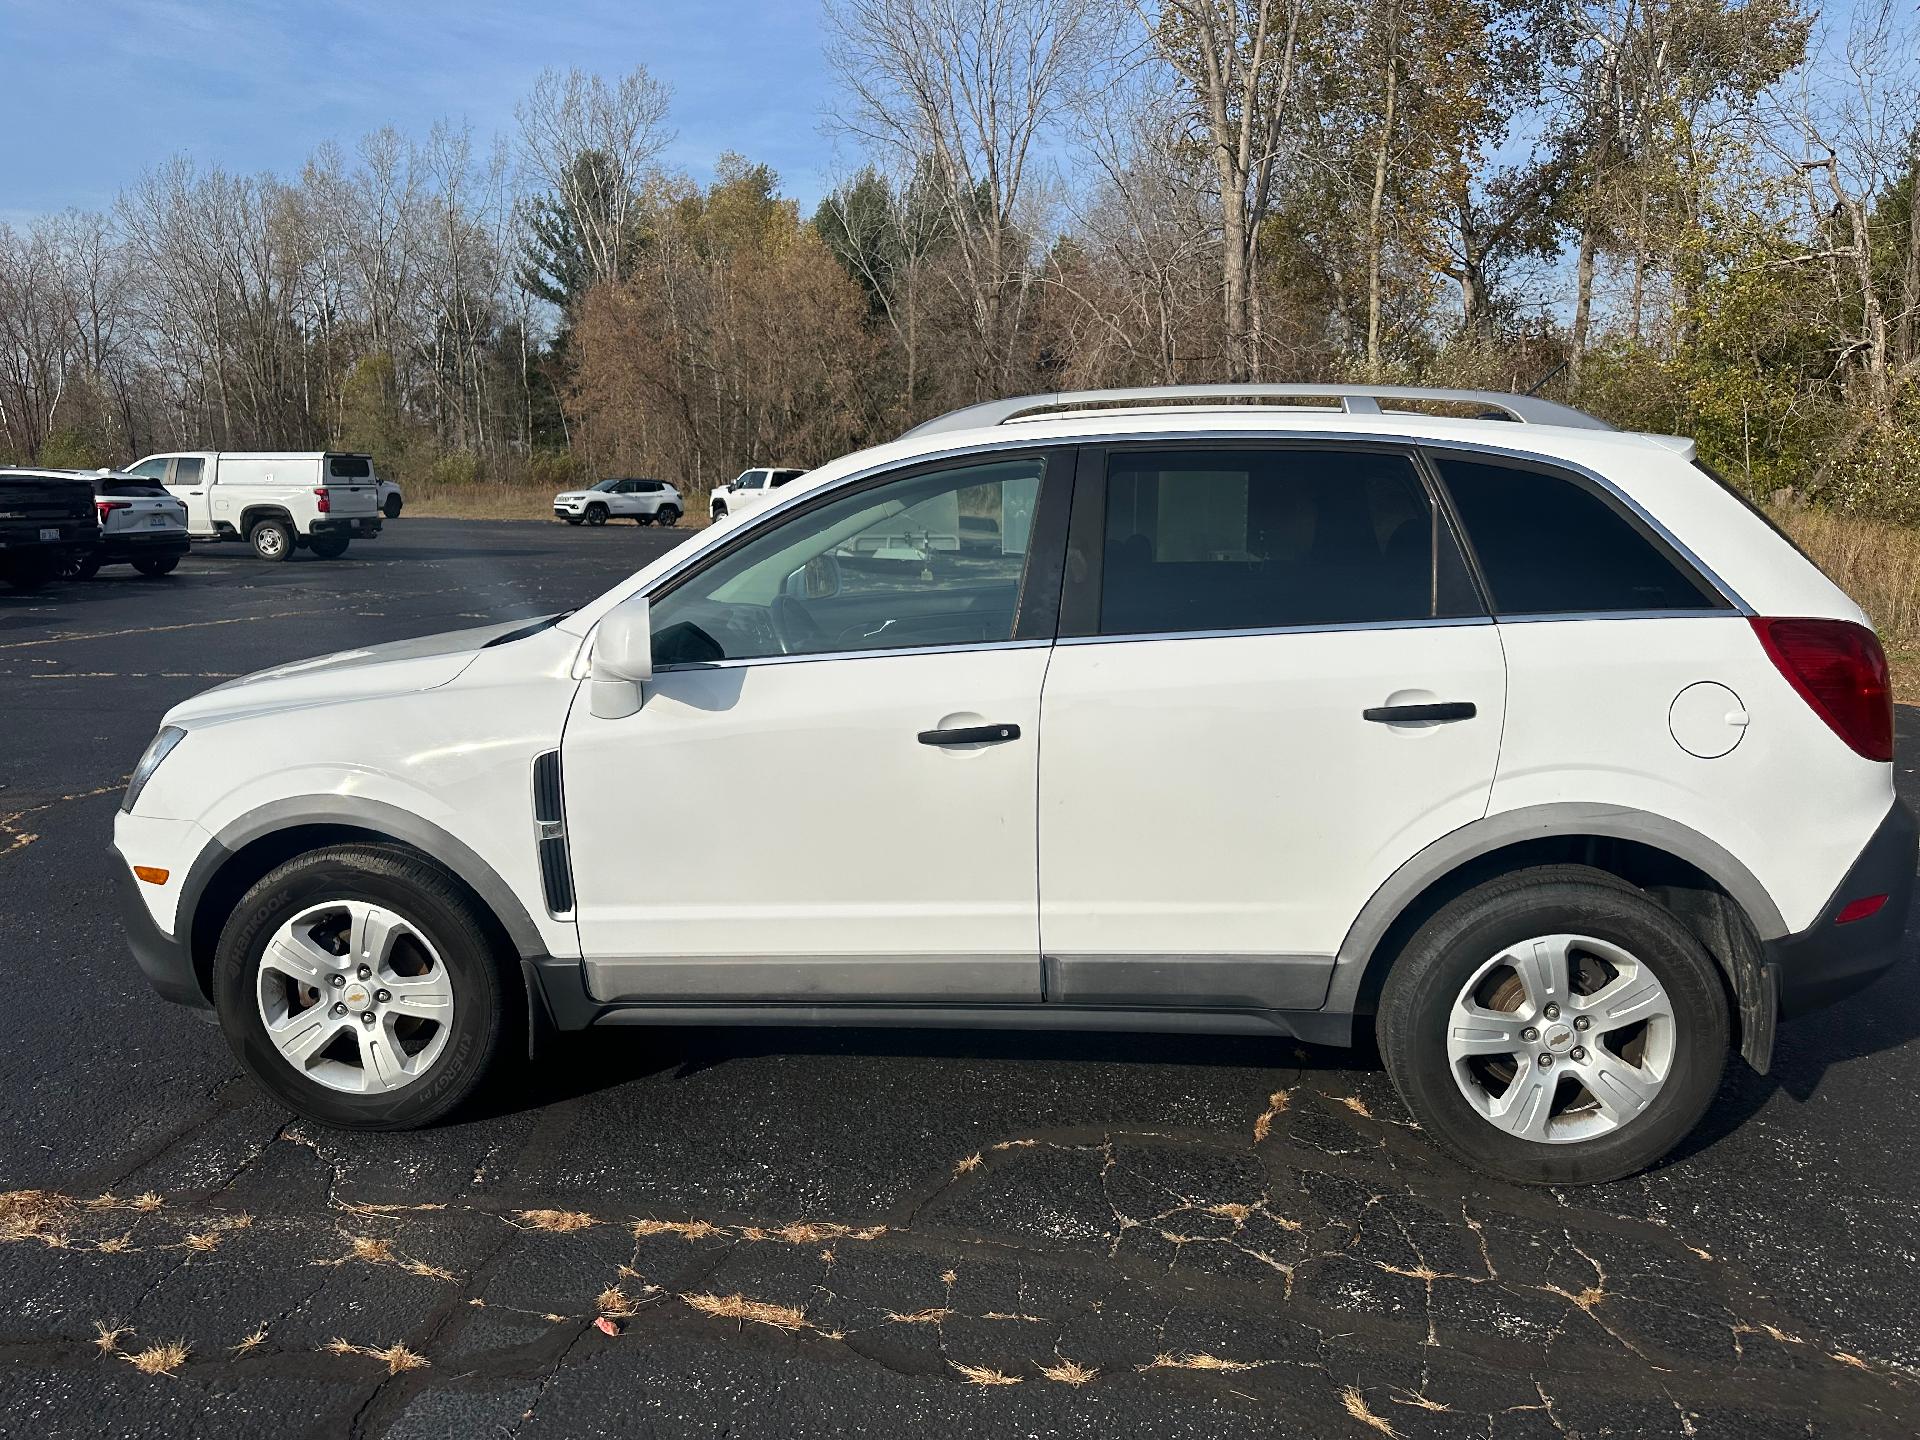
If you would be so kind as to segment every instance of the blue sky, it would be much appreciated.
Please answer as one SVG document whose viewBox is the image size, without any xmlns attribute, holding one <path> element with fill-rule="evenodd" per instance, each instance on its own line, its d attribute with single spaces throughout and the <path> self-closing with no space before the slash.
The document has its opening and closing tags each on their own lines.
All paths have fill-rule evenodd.
<svg viewBox="0 0 1920 1440">
<path fill-rule="evenodd" d="M 830 147 L 820 123 L 830 88 L 818 5 L 810 0 L 702 4 L 695 0 L 575 0 L 565 4 L 462 0 L 0 0 L 0 206 L 0 219 L 17 219 L 68 207 L 103 208 L 145 169 L 179 152 L 232 170 L 293 172 L 322 140 L 348 141 L 386 123 L 421 139 L 441 117 L 469 122 L 480 145 L 513 127 L 513 107 L 543 68 L 577 66 L 613 77 L 640 63 L 673 88 L 674 144 L 666 160 L 704 179 L 717 155 L 730 148 L 774 167 L 807 208 L 830 186 Z"/>
</svg>

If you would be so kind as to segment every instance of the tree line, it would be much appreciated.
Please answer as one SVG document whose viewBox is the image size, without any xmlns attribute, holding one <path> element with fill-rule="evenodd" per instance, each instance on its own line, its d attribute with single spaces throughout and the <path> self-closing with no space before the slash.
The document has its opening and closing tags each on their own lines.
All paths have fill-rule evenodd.
<svg viewBox="0 0 1920 1440">
<path fill-rule="evenodd" d="M 580 71 L 546 73 L 517 107 L 515 133 L 486 144 L 452 124 L 415 138 L 387 130 L 316 152 L 297 176 L 238 175 L 184 156 L 141 178 L 107 214 L 66 213 L 0 232 L 0 455 L 45 463 L 108 464 L 157 447 L 349 447 L 372 450 L 389 473 L 425 486 L 566 482 L 603 471 L 662 474 L 695 493 L 753 463 L 812 465 L 956 405 L 996 395 L 1100 386 L 1235 380 L 1331 380 L 1537 389 L 1632 427 L 1695 435 L 1715 465 L 1763 498 L 1785 491 L 1845 510 L 1920 522 L 1920 29 L 1891 0 L 1860 0 L 1834 23 L 1793 0 L 825 0 L 840 183 L 807 215 L 765 166 L 728 154 L 704 185 L 666 166 L 673 98 L 643 67 L 615 79 Z"/>
</svg>

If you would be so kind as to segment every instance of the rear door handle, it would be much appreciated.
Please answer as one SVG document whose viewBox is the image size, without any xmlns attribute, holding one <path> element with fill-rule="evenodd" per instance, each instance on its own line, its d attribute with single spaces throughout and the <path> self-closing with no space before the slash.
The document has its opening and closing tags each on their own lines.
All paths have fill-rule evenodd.
<svg viewBox="0 0 1920 1440">
<path fill-rule="evenodd" d="M 936 746 L 954 746 L 974 744 L 1002 743 L 1020 738 L 1020 727 L 1016 724 L 990 724 L 978 726 L 921 731 L 918 735 L 919 744 Z"/>
<path fill-rule="evenodd" d="M 1440 702 L 1438 703 L 1394 705 L 1372 707 L 1362 710 L 1363 719 L 1372 722 L 1395 724 L 1426 722 L 1449 722 L 1474 718 L 1478 707 L 1472 702 Z"/>
</svg>

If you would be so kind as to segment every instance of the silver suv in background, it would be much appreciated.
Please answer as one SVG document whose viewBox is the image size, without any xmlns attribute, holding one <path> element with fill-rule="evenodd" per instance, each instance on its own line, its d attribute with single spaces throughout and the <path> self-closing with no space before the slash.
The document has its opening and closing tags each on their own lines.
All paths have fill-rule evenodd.
<svg viewBox="0 0 1920 1440">
<path fill-rule="evenodd" d="M 92 550 L 71 552 L 61 571 L 66 579 L 89 579 L 105 564 L 128 564 L 141 574 L 153 578 L 169 575 L 190 550 L 186 506 L 153 480 L 103 470 L 90 475 L 73 472 L 91 481 L 100 529 L 100 545 Z"/>
</svg>

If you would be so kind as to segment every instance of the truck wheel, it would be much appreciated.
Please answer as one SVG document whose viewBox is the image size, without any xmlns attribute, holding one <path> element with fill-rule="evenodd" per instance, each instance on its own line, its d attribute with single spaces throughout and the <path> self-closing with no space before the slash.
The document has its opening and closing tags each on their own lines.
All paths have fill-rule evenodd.
<svg viewBox="0 0 1920 1440">
<path fill-rule="evenodd" d="M 347 552 L 350 542 L 349 538 L 333 537 L 313 537 L 308 541 L 309 547 L 319 559 L 333 559 L 338 558 Z"/>
<path fill-rule="evenodd" d="M 291 529 L 285 522 L 270 517 L 256 522 L 248 532 L 249 543 L 260 558 L 273 561 L 284 561 L 290 559 L 294 549 L 294 539 Z"/>
<path fill-rule="evenodd" d="M 723 501 L 712 505 L 710 512 L 712 520 L 717 521 L 724 519 L 728 513 L 728 507 Z"/>
<path fill-rule="evenodd" d="M 167 576 L 175 570 L 179 562 L 179 557 L 170 555 L 159 557 L 138 557 L 131 562 L 138 572 L 151 578 L 159 578 Z"/>
<path fill-rule="evenodd" d="M 400 518 L 404 504 L 400 495 L 390 495 L 383 503 L 382 510 L 384 515 L 387 519 L 394 520 Z"/>
<path fill-rule="evenodd" d="M 681 513 L 678 508 L 671 505 L 660 507 L 656 517 L 657 523 L 664 527 L 670 528 L 676 526 L 680 518 Z"/>
<path fill-rule="evenodd" d="M 1657 1162 L 1694 1128 L 1717 1091 L 1730 1046 L 1729 1006 L 1719 967 L 1683 923 L 1632 885 L 1587 866 L 1559 865 L 1523 870 L 1483 884 L 1445 905 L 1415 933 L 1386 978 L 1376 1026 L 1379 1047 L 1394 1084 L 1423 1130 L 1445 1149 L 1480 1172 L 1523 1184 L 1595 1183 L 1622 1178 Z"/>
<path fill-rule="evenodd" d="M 59 570 L 60 578 L 70 580 L 89 580 L 97 574 L 103 562 L 97 554 L 78 551 L 69 551 L 62 559 Z"/>
<path fill-rule="evenodd" d="M 595 526 L 604 525 L 609 517 L 608 507 L 604 503 L 596 502 L 589 505 L 584 513 L 587 524 Z"/>
<path fill-rule="evenodd" d="M 43 554 L 29 553 L 0 560 L 0 571 L 12 589 L 22 592 L 35 592 L 57 576 L 60 564 L 55 557 Z"/>
<path fill-rule="evenodd" d="M 447 1115 L 476 1091 L 500 1054 L 519 995 L 508 986 L 478 905 L 447 873 L 395 845 L 344 845 L 300 855 L 275 869 L 241 897 L 224 926 L 214 960 L 212 993 L 221 1027 L 241 1064 L 272 1094 L 299 1114 L 327 1124 L 362 1130 L 394 1130 L 426 1125 Z"/>
</svg>

